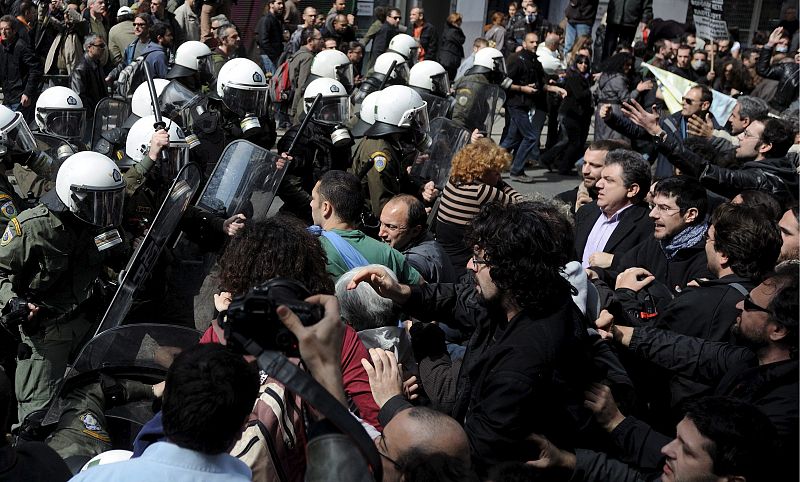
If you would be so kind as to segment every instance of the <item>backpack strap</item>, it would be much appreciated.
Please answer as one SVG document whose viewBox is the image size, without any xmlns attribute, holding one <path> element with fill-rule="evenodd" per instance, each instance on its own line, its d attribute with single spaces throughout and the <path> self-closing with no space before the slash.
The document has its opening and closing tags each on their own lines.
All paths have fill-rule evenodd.
<svg viewBox="0 0 800 482">
<path fill-rule="evenodd" d="M 743 296 L 747 297 L 749 293 L 747 289 L 743 287 L 744 286 L 739 283 L 730 283 L 729 286 L 735 289 L 740 292 Z"/>
<path fill-rule="evenodd" d="M 310 229 L 315 227 L 313 226 L 308 230 L 313 234 L 324 236 L 333 246 L 342 258 L 349 269 L 366 266 L 370 264 L 368 260 L 347 241 L 335 232 L 323 230 L 317 226 L 318 229 Z"/>
</svg>

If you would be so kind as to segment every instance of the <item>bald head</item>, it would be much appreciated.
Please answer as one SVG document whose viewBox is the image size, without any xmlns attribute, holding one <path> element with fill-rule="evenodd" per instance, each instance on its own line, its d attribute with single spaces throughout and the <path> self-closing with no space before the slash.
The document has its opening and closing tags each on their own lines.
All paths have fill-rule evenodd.
<svg viewBox="0 0 800 482">
<path fill-rule="evenodd" d="M 379 232 L 379 237 L 395 249 L 401 251 L 410 248 L 413 242 L 426 228 L 427 215 L 423 203 L 412 195 L 397 195 L 386 203 L 380 215 L 381 226 Z"/>
<path fill-rule="evenodd" d="M 413 407 L 397 413 L 384 428 L 383 436 L 375 440 L 379 450 L 390 459 L 396 461 L 409 452 L 414 451 L 428 454 L 437 453 L 445 454 L 457 458 L 469 467 L 470 463 L 470 451 L 468 439 L 464 430 L 456 420 L 438 411 L 425 407 Z M 384 481 L 400 481 L 400 475 L 394 465 L 387 462 L 384 456 Z"/>
</svg>

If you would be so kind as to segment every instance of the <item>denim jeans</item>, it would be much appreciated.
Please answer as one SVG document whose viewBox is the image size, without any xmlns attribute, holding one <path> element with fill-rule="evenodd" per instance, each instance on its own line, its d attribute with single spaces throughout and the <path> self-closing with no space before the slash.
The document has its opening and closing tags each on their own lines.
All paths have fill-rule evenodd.
<svg viewBox="0 0 800 482">
<path fill-rule="evenodd" d="M 531 157 L 538 162 L 540 151 L 540 137 L 546 116 L 545 109 L 536 109 L 533 114 L 532 121 L 529 117 L 529 109 L 513 106 L 507 108 L 510 115 L 511 123 L 506 137 L 500 146 L 507 149 L 517 149 L 510 170 L 512 175 L 524 174 L 525 162 Z"/>
<path fill-rule="evenodd" d="M 276 67 L 271 60 L 267 55 L 261 54 L 260 56 L 262 64 L 265 74 L 269 73 L 270 74 L 274 74 L 276 70 Z"/>
<path fill-rule="evenodd" d="M 573 45 L 578 36 L 584 35 L 591 38 L 592 25 L 582 24 L 574 24 L 570 22 L 567 22 L 565 37 L 565 41 L 564 52 L 570 52 Z"/>
</svg>

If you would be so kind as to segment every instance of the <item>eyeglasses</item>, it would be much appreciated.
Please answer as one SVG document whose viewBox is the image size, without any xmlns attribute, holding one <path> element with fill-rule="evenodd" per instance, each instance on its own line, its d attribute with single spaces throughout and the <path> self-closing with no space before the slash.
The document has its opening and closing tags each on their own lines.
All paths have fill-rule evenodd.
<svg viewBox="0 0 800 482">
<path fill-rule="evenodd" d="M 768 309 L 756 304 L 751 298 L 750 293 L 744 297 L 743 302 L 743 307 L 745 311 L 758 312 L 771 313 Z"/>
<path fill-rule="evenodd" d="M 743 137 L 746 138 L 752 138 L 757 139 L 760 137 L 757 135 L 755 135 L 747 131 L 747 129 L 746 128 L 743 132 Z"/>
<path fill-rule="evenodd" d="M 138 28 L 136 27 L 142 28 L 146 26 L 146 23 L 133 23 L 134 28 Z"/>
<path fill-rule="evenodd" d="M 91 44 L 91 46 L 101 49 L 105 49 L 106 47 L 106 45 L 104 44 Z"/>
<path fill-rule="evenodd" d="M 403 17 L 399 16 L 391 16 L 393 17 L 389 17 L 396 20 L 399 20 Z"/>
<path fill-rule="evenodd" d="M 690 106 L 694 104 L 695 102 L 699 102 L 698 101 L 690 98 L 683 97 L 682 101 L 688 105 Z"/>
<path fill-rule="evenodd" d="M 669 206 L 663 205 L 658 205 L 650 203 L 649 206 L 651 210 L 651 211 L 655 211 L 660 214 L 668 214 L 672 211 L 676 212 L 680 211 L 680 208 L 670 208 Z"/>
</svg>

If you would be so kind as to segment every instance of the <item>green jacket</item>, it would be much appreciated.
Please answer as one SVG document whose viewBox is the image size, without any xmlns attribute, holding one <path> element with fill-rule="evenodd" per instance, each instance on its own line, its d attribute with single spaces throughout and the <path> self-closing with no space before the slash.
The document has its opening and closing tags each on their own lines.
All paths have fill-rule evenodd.
<svg viewBox="0 0 800 482">
<path fill-rule="evenodd" d="M 91 228 L 76 219 L 61 220 L 66 217 L 74 217 L 70 212 L 54 213 L 46 206 L 41 204 L 21 213 L 9 223 L 0 241 L 0 306 L 5 306 L 12 297 L 23 297 L 45 309 L 44 319 L 51 318 L 71 312 L 91 297 L 94 285 L 108 255 L 104 252 L 98 251 Z"/>
</svg>

